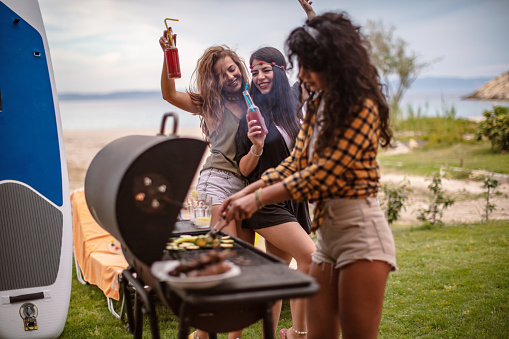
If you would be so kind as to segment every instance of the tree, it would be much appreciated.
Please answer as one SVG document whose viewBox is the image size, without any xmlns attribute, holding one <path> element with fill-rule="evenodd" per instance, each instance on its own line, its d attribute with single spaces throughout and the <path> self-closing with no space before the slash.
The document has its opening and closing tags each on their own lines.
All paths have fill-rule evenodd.
<svg viewBox="0 0 509 339">
<path fill-rule="evenodd" d="M 421 58 L 413 51 L 409 51 L 408 44 L 406 41 L 394 35 L 395 27 L 392 25 L 385 26 L 382 21 L 373 21 L 369 20 L 365 27 L 367 31 L 367 36 L 371 46 L 371 53 L 372 61 L 381 74 L 382 79 L 387 87 L 391 112 L 397 112 L 399 108 L 399 103 L 405 93 L 421 72 L 432 64 L 439 61 L 441 58 L 426 62 L 418 60 Z M 390 79 L 396 75 L 397 82 L 393 85 L 391 84 Z"/>
</svg>

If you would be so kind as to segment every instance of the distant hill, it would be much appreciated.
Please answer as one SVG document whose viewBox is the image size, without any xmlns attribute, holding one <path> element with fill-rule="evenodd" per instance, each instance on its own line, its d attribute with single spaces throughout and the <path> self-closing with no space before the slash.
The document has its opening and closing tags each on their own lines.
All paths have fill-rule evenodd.
<svg viewBox="0 0 509 339">
<path fill-rule="evenodd" d="M 66 100 L 100 100 L 129 99 L 152 98 L 158 97 L 161 98 L 161 91 L 116 91 L 118 92 L 100 93 L 58 93 L 59 100 L 65 101 Z"/>
<path fill-rule="evenodd" d="M 474 91 L 485 83 L 492 79 L 491 77 L 468 78 L 440 77 L 420 77 L 414 82 L 409 90 L 413 92 L 419 91 L 428 92 L 463 92 L 467 94 Z M 161 93 L 160 90 L 148 91 L 136 91 L 118 91 L 106 93 L 78 93 L 74 92 L 64 93 L 58 93 L 59 100 L 102 100 L 129 99 L 152 98 L 161 97 Z"/>
</svg>

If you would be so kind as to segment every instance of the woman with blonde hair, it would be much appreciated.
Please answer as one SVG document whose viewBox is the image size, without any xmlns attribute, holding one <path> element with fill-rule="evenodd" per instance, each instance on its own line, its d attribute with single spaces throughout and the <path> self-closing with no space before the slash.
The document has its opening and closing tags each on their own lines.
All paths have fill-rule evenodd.
<svg viewBox="0 0 509 339">
<path fill-rule="evenodd" d="M 168 77 L 166 62 L 163 62 L 163 66 L 161 78 L 161 89 L 163 98 L 171 104 L 183 110 L 200 116 L 202 133 L 210 144 L 210 154 L 201 169 L 196 188 L 198 194 L 205 194 L 212 198 L 212 212 L 210 225 L 216 225 L 220 218 L 219 211 L 224 199 L 242 189 L 245 185 L 245 179 L 242 175 L 235 160 L 236 151 L 235 138 L 238 128 L 240 119 L 245 112 L 247 108 L 242 95 L 243 86 L 249 79 L 246 67 L 242 59 L 228 47 L 224 45 L 208 47 L 197 62 L 196 68 L 193 74 L 194 84 L 193 91 L 180 92 L 176 90 L 175 80 Z M 223 230 L 232 235 L 237 236 L 237 230 L 241 225 L 232 220 Z M 160 45 L 163 51 L 170 45 L 165 30 L 159 40 Z M 201 330 L 191 333 L 190 338 L 199 339 L 208 339 L 208 334 Z M 232 331 L 228 338 L 238 338 L 241 334 Z"/>
<path fill-rule="evenodd" d="M 161 89 L 163 98 L 171 104 L 183 110 L 200 116 L 202 133 L 210 144 L 210 153 L 201 170 L 196 189 L 199 194 L 206 194 L 212 198 L 212 214 L 210 224 L 214 226 L 220 218 L 218 211 L 224 199 L 243 188 L 245 184 L 244 180 L 235 161 L 236 150 L 235 143 L 235 137 L 240 119 L 246 110 L 246 106 L 242 94 L 243 86 L 248 80 L 248 74 L 243 60 L 232 50 L 226 45 L 208 47 L 197 62 L 196 68 L 193 74 L 193 90 L 182 92 L 176 91 L 175 80 L 168 78 L 165 61 L 163 65 L 161 80 Z M 166 49 L 169 43 L 165 31 L 159 40 L 162 50 Z M 230 223 L 224 230 L 228 233 L 237 236 L 236 223 Z"/>
</svg>

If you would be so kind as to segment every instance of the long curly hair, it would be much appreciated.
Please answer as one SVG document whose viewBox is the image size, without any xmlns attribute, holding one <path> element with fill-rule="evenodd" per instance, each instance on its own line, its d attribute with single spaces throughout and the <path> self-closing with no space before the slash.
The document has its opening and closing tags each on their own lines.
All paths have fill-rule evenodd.
<svg viewBox="0 0 509 339">
<path fill-rule="evenodd" d="M 285 49 L 292 67 L 295 60 L 302 67 L 310 71 L 324 73 L 326 87 L 320 95 L 325 102 L 324 113 L 324 118 L 321 122 L 322 131 L 317 141 L 317 151 L 323 150 L 335 138 L 337 130 L 344 131 L 362 109 L 363 101 L 369 98 L 378 106 L 380 133 L 379 137 L 381 146 L 386 147 L 390 145 L 392 134 L 389 123 L 389 109 L 383 87 L 377 70 L 370 60 L 370 44 L 360 31 L 360 27 L 353 24 L 346 13 L 341 13 L 326 13 L 307 21 L 306 26 L 293 29 L 285 44 Z M 317 107 L 315 98 L 317 93 L 308 93 L 307 104 L 308 113 L 304 120 L 309 122 L 312 115 L 316 113 Z"/>
<path fill-rule="evenodd" d="M 273 73 L 273 80 L 272 89 L 270 93 L 266 95 L 262 94 L 252 82 L 250 93 L 255 103 L 259 108 L 265 119 L 269 119 L 277 125 L 283 128 L 290 135 L 290 140 L 295 141 L 300 128 L 299 119 L 303 117 L 300 113 L 297 91 L 292 90 L 285 70 L 287 66 L 284 55 L 277 49 L 273 47 L 263 47 L 252 53 L 249 63 L 251 66 L 254 59 L 284 67 L 284 69 L 272 65 Z"/>
<path fill-rule="evenodd" d="M 242 77 L 241 83 L 245 83 L 249 79 L 248 72 L 243 59 L 237 55 L 237 53 L 225 45 L 216 45 L 206 49 L 202 56 L 198 59 L 196 67 L 191 78 L 191 88 L 186 91 L 191 97 L 193 103 L 201 109 L 201 121 L 200 126 L 204 135 L 208 138 L 211 134 L 205 121 L 216 122 L 214 128 L 220 130 L 222 124 L 225 101 L 225 97 L 222 91 L 223 87 L 223 83 L 220 78 L 215 76 L 213 68 L 217 61 L 221 60 L 228 56 L 230 57 L 240 70 Z"/>
</svg>

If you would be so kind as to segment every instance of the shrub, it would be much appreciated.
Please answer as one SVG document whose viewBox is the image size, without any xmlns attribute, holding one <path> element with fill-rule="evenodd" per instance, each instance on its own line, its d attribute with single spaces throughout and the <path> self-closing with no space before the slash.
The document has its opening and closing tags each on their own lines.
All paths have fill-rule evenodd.
<svg viewBox="0 0 509 339">
<path fill-rule="evenodd" d="M 485 221 L 488 222 L 489 218 L 489 214 L 495 209 L 495 205 L 491 202 L 490 203 L 490 198 L 491 198 L 495 189 L 497 188 L 498 184 L 498 180 L 494 179 L 492 176 L 488 177 L 487 175 L 484 179 L 484 183 L 483 188 L 487 189 L 486 199 L 485 212 Z"/>
<path fill-rule="evenodd" d="M 438 225 L 442 224 L 441 218 L 443 214 L 444 209 L 453 205 L 455 201 L 451 198 L 445 196 L 442 189 L 441 175 L 434 173 L 432 178 L 431 183 L 428 187 L 432 194 L 432 198 L 431 203 L 427 209 L 420 209 L 419 211 L 420 213 L 417 219 L 423 221 L 427 227 Z"/>
<path fill-rule="evenodd" d="M 385 210 L 385 215 L 387 220 L 389 224 L 391 224 L 399 219 L 401 210 L 405 208 L 404 203 L 408 198 L 407 192 L 411 191 L 407 187 L 408 180 L 406 183 L 401 182 L 398 186 L 394 187 L 390 186 L 387 184 L 383 184 L 381 190 L 383 193 L 383 199 L 381 203 L 382 209 Z"/>
<path fill-rule="evenodd" d="M 480 140 L 484 137 L 491 141 L 492 149 L 496 152 L 506 151 L 509 150 L 509 107 L 495 106 L 494 106 L 492 111 L 485 110 L 482 115 L 486 118 L 478 125 L 476 132 L 476 139 Z"/>
</svg>

